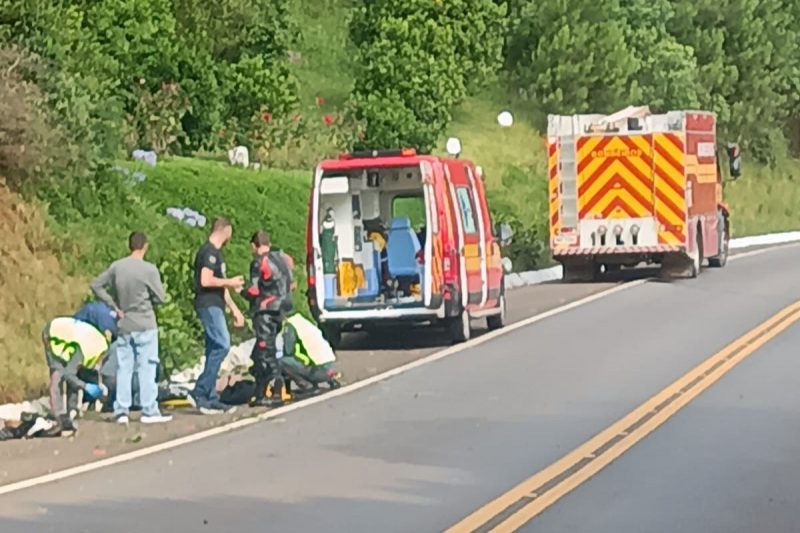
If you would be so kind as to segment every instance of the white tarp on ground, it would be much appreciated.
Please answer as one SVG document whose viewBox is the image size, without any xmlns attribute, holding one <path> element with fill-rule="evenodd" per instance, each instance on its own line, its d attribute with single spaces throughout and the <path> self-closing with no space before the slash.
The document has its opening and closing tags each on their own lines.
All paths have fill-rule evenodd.
<svg viewBox="0 0 800 533">
<path fill-rule="evenodd" d="M 562 278 L 563 270 L 561 265 L 544 269 L 519 273 L 511 273 L 506 276 L 506 286 L 510 289 L 558 280 Z M 225 379 L 234 374 L 241 373 L 249 367 L 251 354 L 255 339 L 251 339 L 231 348 L 230 352 L 223 362 L 220 373 L 220 379 Z M 800 241 L 800 231 L 777 233 L 732 239 L 730 243 L 730 249 L 741 249 L 750 247 L 774 245 Z M 48 402 L 47 398 L 41 398 L 32 402 L 0 405 L 0 420 L 18 420 L 23 412 L 44 412 L 47 408 Z M 171 383 L 188 388 L 188 384 L 193 384 L 202 371 L 204 363 L 204 356 L 196 366 L 178 373 L 171 377 Z M 279 335 L 279 350 L 281 340 Z"/>
</svg>

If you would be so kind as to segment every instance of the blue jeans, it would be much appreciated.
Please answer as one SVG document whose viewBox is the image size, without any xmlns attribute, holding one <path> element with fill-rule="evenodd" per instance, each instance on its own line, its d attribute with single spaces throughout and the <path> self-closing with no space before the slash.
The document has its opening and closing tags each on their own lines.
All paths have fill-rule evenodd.
<svg viewBox="0 0 800 533">
<path fill-rule="evenodd" d="M 205 366 L 198 379 L 192 395 L 199 406 L 206 406 L 210 403 L 219 401 L 216 389 L 216 383 L 221 365 L 230 350 L 230 338 L 223 309 L 218 307 L 207 307 L 196 310 L 205 331 Z"/>
<path fill-rule="evenodd" d="M 158 401 L 158 386 L 156 381 L 159 357 L 158 330 L 154 329 L 146 331 L 121 334 L 116 342 L 117 364 L 116 397 L 114 404 L 115 416 L 128 415 L 133 399 L 132 386 L 134 370 L 138 378 L 139 395 L 143 416 L 160 416 Z"/>
</svg>

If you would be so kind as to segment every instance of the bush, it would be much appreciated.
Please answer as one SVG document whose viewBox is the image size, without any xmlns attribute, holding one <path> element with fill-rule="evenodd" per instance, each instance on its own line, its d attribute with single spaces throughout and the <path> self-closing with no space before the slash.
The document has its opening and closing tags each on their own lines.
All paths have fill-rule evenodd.
<svg viewBox="0 0 800 533">
<path fill-rule="evenodd" d="M 149 148 L 160 154 L 166 153 L 172 149 L 176 148 L 178 142 L 185 138 L 181 121 L 190 108 L 188 99 L 180 87 L 174 83 L 164 83 L 156 93 L 151 93 L 145 86 L 145 80 L 141 79 L 138 101 L 133 114 L 128 116 L 128 120 L 131 137 L 127 147 L 129 151 L 138 148 Z"/>
<path fill-rule="evenodd" d="M 495 221 L 508 223 L 514 232 L 512 243 L 504 253 L 512 260 L 514 271 L 524 271 L 540 268 L 549 262 L 548 222 L 546 216 L 541 216 L 548 211 L 547 196 L 547 183 L 545 178 L 537 175 L 532 168 L 525 169 L 509 166 L 502 178 L 502 187 L 489 188 L 489 201 Z"/>
<path fill-rule="evenodd" d="M 193 0 L 174 0 L 174 11 L 178 27 L 180 48 L 183 52 L 178 61 L 179 77 L 178 81 L 189 96 L 192 111 L 182 121 L 189 140 L 185 147 L 191 150 L 218 146 L 219 140 L 218 132 L 233 121 L 241 125 L 247 124 L 254 113 L 264 105 L 274 113 L 288 112 L 297 101 L 296 81 L 289 71 L 287 57 L 296 32 L 285 0 L 225 0 L 214 2 L 197 2 Z"/>
<path fill-rule="evenodd" d="M 40 68 L 36 58 L 17 48 L 1 48 L 0 53 L 0 173 L 12 188 L 30 193 L 43 184 L 45 176 L 55 174 L 64 169 L 72 155 L 68 138 L 57 125 L 46 106 L 46 98 L 36 83 L 25 79 L 25 72 Z"/>
<path fill-rule="evenodd" d="M 157 308 L 161 360 L 168 372 L 189 367 L 196 363 L 201 351 L 203 335 L 202 328 L 193 309 L 189 295 L 193 295 L 193 272 L 194 252 L 191 248 L 168 250 L 161 254 L 161 259 L 157 265 L 161 273 L 163 286 L 168 296 L 166 303 Z"/>
<path fill-rule="evenodd" d="M 240 129 L 234 121 L 223 131 L 228 146 L 243 144 L 251 150 L 251 159 L 265 166 L 276 168 L 313 168 L 321 160 L 337 156 L 351 147 L 355 139 L 362 135 L 363 127 L 355 118 L 355 113 L 349 108 L 337 113 L 322 113 L 321 103 L 302 110 L 297 109 L 289 113 L 273 114 L 266 106 L 253 116 L 248 127 Z"/>
</svg>

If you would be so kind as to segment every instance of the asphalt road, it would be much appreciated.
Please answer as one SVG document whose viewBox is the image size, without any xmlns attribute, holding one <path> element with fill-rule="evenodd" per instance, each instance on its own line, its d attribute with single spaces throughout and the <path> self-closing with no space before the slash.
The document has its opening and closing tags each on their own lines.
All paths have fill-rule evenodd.
<svg viewBox="0 0 800 533">
<path fill-rule="evenodd" d="M 799 248 L 793 247 L 735 261 L 723 270 L 708 270 L 697 280 L 646 283 L 517 330 L 383 382 L 246 429 L 98 471 L 0 497 L 0 531 L 176 532 L 213 531 L 441 531 L 543 468 L 619 419 L 684 373 L 800 297 Z M 555 504 L 527 526 L 530 531 L 798 531 L 800 478 L 797 474 L 797 372 L 796 347 L 800 331 L 794 326 L 743 362 L 700 397 L 599 474 Z"/>
</svg>

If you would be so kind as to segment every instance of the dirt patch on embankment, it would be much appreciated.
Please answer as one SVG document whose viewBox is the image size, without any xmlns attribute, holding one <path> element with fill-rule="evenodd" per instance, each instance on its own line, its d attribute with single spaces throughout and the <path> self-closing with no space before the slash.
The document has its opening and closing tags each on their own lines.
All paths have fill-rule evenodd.
<svg viewBox="0 0 800 533">
<path fill-rule="evenodd" d="M 47 372 L 40 340 L 41 329 L 48 320 L 59 314 L 72 313 L 87 288 L 84 282 L 66 275 L 61 269 L 58 259 L 53 252 L 54 244 L 45 224 L 45 219 L 40 209 L 26 202 L 18 195 L 8 189 L 4 182 L 0 179 L 0 404 L 34 396 L 42 390 L 46 382 Z"/>
</svg>

